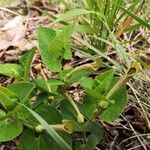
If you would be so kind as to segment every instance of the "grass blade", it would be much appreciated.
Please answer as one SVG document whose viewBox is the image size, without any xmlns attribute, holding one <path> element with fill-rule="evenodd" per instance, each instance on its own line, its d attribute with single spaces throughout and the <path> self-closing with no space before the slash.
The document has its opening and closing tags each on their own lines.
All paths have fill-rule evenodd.
<svg viewBox="0 0 150 150">
<path fill-rule="evenodd" d="M 74 9 L 72 10 L 71 10 L 63 14 L 61 14 L 56 20 L 55 19 L 53 23 L 55 23 L 66 20 L 67 19 L 77 16 L 83 15 L 86 14 L 94 13 L 96 12 L 86 10 L 84 9 Z"/>
<path fill-rule="evenodd" d="M 117 4 L 114 4 L 120 8 L 124 11 L 130 16 L 142 25 L 148 28 L 149 30 L 150 28 L 150 24 L 149 24 L 145 21 L 135 15 L 129 11 L 125 9 Z"/>
</svg>

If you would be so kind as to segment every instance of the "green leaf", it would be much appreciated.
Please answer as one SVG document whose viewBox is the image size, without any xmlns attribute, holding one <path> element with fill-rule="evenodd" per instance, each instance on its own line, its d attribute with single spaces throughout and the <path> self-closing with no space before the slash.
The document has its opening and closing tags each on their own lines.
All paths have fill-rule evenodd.
<svg viewBox="0 0 150 150">
<path fill-rule="evenodd" d="M 93 72 L 89 69 L 90 70 L 86 69 L 80 70 L 76 70 L 76 68 L 75 68 L 71 70 L 65 75 L 67 76 L 63 77 L 67 80 L 65 81 L 72 83 L 77 82 L 84 76 L 88 76 Z M 68 74 L 70 74 L 69 76 L 68 78 Z"/>
<path fill-rule="evenodd" d="M 7 110 L 8 109 L 9 110 L 13 109 L 16 105 L 17 98 L 16 98 L 15 94 L 8 89 L 4 87 L 0 86 L 0 104 Z"/>
<path fill-rule="evenodd" d="M 29 100 L 28 100 L 34 89 L 35 85 L 33 83 L 27 82 L 21 82 L 13 84 L 12 84 L 8 86 L 8 89 L 16 94 L 16 95 L 20 101 L 22 103 L 27 106 L 29 106 Z M 13 109 L 13 113 L 17 114 L 17 115 L 19 119 L 23 119 L 27 118 L 30 114 L 26 109 L 19 105 L 18 105 Z"/>
<path fill-rule="evenodd" d="M 48 150 L 51 148 L 54 150 L 57 150 L 61 148 L 56 144 L 52 138 L 50 138 L 48 134 L 44 133 L 42 133 L 37 136 L 35 136 L 35 133 L 31 130 L 27 129 L 29 130 L 25 130 L 22 135 L 19 141 L 20 141 L 18 149 L 21 150 Z M 71 145 L 71 138 L 70 136 L 65 134 L 61 134 L 61 135 L 66 142 L 70 145 Z"/>
<path fill-rule="evenodd" d="M 81 112 L 84 116 L 89 118 L 90 119 L 93 115 L 94 110 L 97 108 L 97 103 L 95 99 L 91 96 L 87 94 L 86 94 L 83 100 L 83 104 L 79 104 L 79 109 L 80 107 Z"/>
<path fill-rule="evenodd" d="M 127 103 L 127 96 L 126 89 L 124 86 L 118 90 L 112 97 L 110 100 L 104 99 L 105 100 L 110 102 L 109 105 L 106 110 L 103 111 L 100 115 L 100 119 L 106 121 L 113 121 L 118 118 L 123 111 Z M 115 70 L 111 69 L 111 70 L 106 71 L 103 73 L 97 76 L 95 80 L 95 88 L 94 90 L 98 93 L 99 93 L 105 97 L 111 89 L 115 84 L 117 80 L 114 76 Z M 114 101 L 114 103 L 111 103 L 111 101 Z M 95 92 L 91 92 L 91 94 L 93 93 Z M 93 96 L 95 95 L 97 94 L 93 94 Z"/>
<path fill-rule="evenodd" d="M 32 149 L 37 150 L 49 150 L 49 146 L 46 140 L 45 142 L 42 137 L 39 135 L 36 137 L 34 132 L 33 131 L 28 129 L 29 130 L 25 130 L 19 140 L 20 141 L 19 144 L 18 149 L 21 150 L 34 150 Z"/>
<path fill-rule="evenodd" d="M 53 80 L 55 79 L 51 80 L 48 80 L 47 83 L 50 87 L 51 88 L 51 92 L 50 93 L 49 90 L 46 84 L 46 81 L 42 79 L 33 79 L 33 81 L 37 86 L 46 91 L 49 92 L 49 94 L 53 96 L 57 95 L 55 94 L 56 90 L 53 89 L 57 89 L 57 86 L 61 85 L 65 84 L 59 80 Z"/>
<path fill-rule="evenodd" d="M 84 126 L 85 132 L 89 132 L 94 135 L 95 135 L 97 139 L 96 138 L 97 144 L 101 141 L 99 140 L 102 140 L 103 136 L 103 128 L 99 123 L 95 122 L 90 122 L 89 120 L 88 126 L 85 122 L 85 128 Z"/>
<path fill-rule="evenodd" d="M 76 113 L 72 105 L 65 99 L 66 100 L 62 100 L 61 102 L 60 109 L 61 109 L 61 113 L 64 119 L 71 120 L 75 120 L 76 118 Z"/>
<path fill-rule="evenodd" d="M 28 110 L 39 122 L 40 123 L 44 126 L 45 129 L 52 138 L 61 148 L 61 149 L 66 150 L 71 150 L 71 148 L 63 139 L 55 130 L 51 128 L 47 122 L 39 115 L 34 111 L 27 107 L 23 105 L 22 106 Z"/>
<path fill-rule="evenodd" d="M 65 26 L 62 30 L 61 32 L 60 32 L 50 41 L 48 47 L 49 45 L 49 49 L 48 49 L 50 53 L 53 57 L 57 58 L 61 56 L 63 56 L 64 50 L 64 49 L 68 47 L 69 42 L 72 32 L 73 34 L 74 25 L 67 25 L 69 26 Z"/>
<path fill-rule="evenodd" d="M 55 96 L 55 94 L 49 91 L 49 89 L 45 80 L 43 79 L 34 79 L 32 80 L 34 84 L 38 87 L 39 87 L 40 91 L 44 91 L 43 90 L 49 93 L 49 95 L 54 96 Z"/>
<path fill-rule="evenodd" d="M 84 149 L 84 145 L 82 145 L 80 141 L 75 141 L 74 144 L 75 142 L 74 146 L 74 150 L 86 150 Z"/>
<path fill-rule="evenodd" d="M 13 92 L 15 93 L 19 100 L 20 98 L 20 101 L 24 101 L 25 100 L 29 97 L 35 86 L 33 83 L 27 82 L 18 82 L 20 83 L 15 83 L 8 86 L 8 89 Z"/>
<path fill-rule="evenodd" d="M 23 71 L 21 66 L 17 64 L 0 64 L 0 74 L 5 75 L 11 77 L 18 78 L 19 80 L 22 76 Z"/>
<path fill-rule="evenodd" d="M 87 88 L 92 89 L 94 84 L 94 80 L 92 78 L 88 77 L 82 77 L 79 81 L 80 86 L 84 88 L 84 87 Z"/>
<path fill-rule="evenodd" d="M 87 150 L 91 150 L 95 149 L 95 147 L 100 141 L 101 139 L 102 141 L 103 135 L 103 129 L 101 125 L 99 123 L 93 122 L 89 120 L 88 119 L 90 118 L 87 118 L 87 122 L 85 122 L 85 123 L 81 125 L 82 124 L 77 124 L 75 127 L 75 131 L 78 131 L 83 132 L 84 130 L 85 136 L 87 132 L 88 134 L 86 135 L 88 135 L 86 139 L 87 139 L 85 144 L 81 145 L 83 146 L 80 145 L 80 147 L 85 147 L 83 148 Z"/>
<path fill-rule="evenodd" d="M 33 110 L 38 113 L 48 124 L 61 124 L 62 122 L 62 117 L 58 110 L 53 107 L 54 106 L 49 106 L 45 104 L 42 104 L 40 105 Z M 30 123 L 31 124 L 35 126 L 39 125 L 39 122 L 32 116 L 31 115 L 28 119 L 28 120 Z"/>
<path fill-rule="evenodd" d="M 149 24 L 145 21 L 140 18 L 132 13 L 126 9 L 116 4 L 114 4 L 123 10 L 124 11 L 130 16 L 142 25 L 148 28 L 149 30 L 150 28 L 150 24 Z"/>
<path fill-rule="evenodd" d="M 23 129 L 23 127 L 20 121 L 19 120 L 15 120 L 10 118 L 4 118 L 6 119 L 1 119 L 0 122 L 0 142 L 4 142 L 12 140 L 18 136 L 19 135 L 20 135 Z"/>
<path fill-rule="evenodd" d="M 39 27 L 37 31 L 38 33 L 38 39 L 40 51 L 41 56 L 44 63 L 49 70 L 54 72 L 58 72 L 60 71 L 62 67 L 61 62 L 62 61 L 56 58 L 56 57 L 52 55 L 49 49 L 49 44 L 51 40 L 52 42 L 52 39 L 56 36 L 56 32 L 53 30 L 48 28 L 40 27 Z"/>
<path fill-rule="evenodd" d="M 96 80 L 95 85 L 96 83 L 94 90 L 99 93 L 103 95 L 106 95 L 108 92 L 110 88 L 111 83 L 114 75 L 115 71 L 114 69 L 109 69 L 111 70 L 108 70 L 102 73 L 96 77 L 95 82 Z"/>
<path fill-rule="evenodd" d="M 36 100 L 31 104 L 31 108 L 33 109 L 40 105 L 41 104 L 45 102 L 47 102 L 47 95 L 44 93 L 40 93 L 36 96 Z"/>
<path fill-rule="evenodd" d="M 11 98 L 15 98 L 16 97 L 15 93 L 11 91 L 7 88 L 2 86 L 0 86 L 0 92 Z"/>
<path fill-rule="evenodd" d="M 21 57 L 19 61 L 21 65 L 23 68 L 24 72 L 23 79 L 24 81 L 28 81 L 29 79 L 29 77 L 30 69 L 33 57 L 35 53 L 36 48 L 35 47 L 33 48 L 27 52 Z"/>
<path fill-rule="evenodd" d="M 72 54 L 71 47 L 70 45 L 67 45 L 63 48 L 65 49 L 64 56 L 63 55 L 64 59 L 69 60 L 72 58 Z"/>
<path fill-rule="evenodd" d="M 94 150 L 96 145 L 98 144 L 97 141 L 97 137 L 95 135 L 91 134 L 87 137 L 87 143 L 86 141 L 85 148 L 83 149 L 90 150 Z"/>
<path fill-rule="evenodd" d="M 113 104 L 110 103 L 109 107 L 104 111 L 101 113 L 100 118 L 101 120 L 108 121 L 113 121 L 115 120 L 120 116 L 124 109 L 127 104 L 127 94 L 125 86 L 122 87 L 113 95 L 111 99 L 115 101 L 114 102 Z M 114 80 L 113 85 L 116 83 L 116 80 Z"/>
</svg>

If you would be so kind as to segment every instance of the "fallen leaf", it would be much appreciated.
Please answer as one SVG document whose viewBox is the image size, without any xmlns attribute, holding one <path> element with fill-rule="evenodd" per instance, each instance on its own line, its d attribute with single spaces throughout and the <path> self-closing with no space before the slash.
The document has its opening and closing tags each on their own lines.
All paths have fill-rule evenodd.
<svg viewBox="0 0 150 150">
<path fill-rule="evenodd" d="M 19 47 L 22 42 L 23 44 L 23 42 L 25 38 L 25 34 L 26 28 L 23 23 L 24 23 L 24 17 L 20 16 L 17 16 L 15 17 L 7 23 L 1 28 L 0 29 L 1 36 L 0 37 L 0 50 L 2 50 L 6 49 L 10 46 L 12 46 Z"/>
</svg>

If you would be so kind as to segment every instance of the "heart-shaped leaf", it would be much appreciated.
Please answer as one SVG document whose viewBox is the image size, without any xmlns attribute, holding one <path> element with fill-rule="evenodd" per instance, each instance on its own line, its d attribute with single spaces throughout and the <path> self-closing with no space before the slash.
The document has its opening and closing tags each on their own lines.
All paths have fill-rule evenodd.
<svg viewBox="0 0 150 150">
<path fill-rule="evenodd" d="M 61 124 L 62 120 L 62 117 L 58 110 L 57 111 L 54 107 L 43 104 L 42 104 L 38 106 L 33 110 L 36 112 L 49 124 Z M 40 123 L 32 116 L 31 115 L 28 119 L 28 120 L 30 123 L 31 124 L 34 126 L 38 125 Z"/>
<path fill-rule="evenodd" d="M 5 75 L 11 77 L 18 78 L 16 79 L 21 79 L 23 72 L 22 66 L 17 64 L 0 64 L 0 74 Z"/>
<path fill-rule="evenodd" d="M 68 48 L 69 41 L 72 33 L 73 33 L 74 27 L 75 26 L 71 24 L 71 25 L 66 26 L 61 30 L 63 31 L 61 31 L 50 41 L 49 45 L 49 49 L 48 49 L 51 54 L 56 58 L 61 57 L 59 56 L 63 56 L 64 49 Z"/>
<path fill-rule="evenodd" d="M 19 148 L 18 146 L 19 150 L 34 150 L 32 149 L 37 150 L 48 150 L 52 148 L 53 150 L 57 150 L 60 149 L 60 148 L 50 136 L 46 133 L 42 133 L 36 136 L 35 137 L 35 133 L 31 130 L 25 130 L 23 134 L 20 139 Z M 63 133 L 59 133 L 61 136 L 65 141 L 67 143 L 70 145 L 71 145 L 71 137 L 67 134 Z"/>
<path fill-rule="evenodd" d="M 20 102 L 27 106 L 29 106 L 29 102 L 28 100 L 34 89 L 35 85 L 33 83 L 27 82 L 20 82 L 18 83 L 12 84 L 8 86 L 8 89 L 16 94 L 17 98 L 21 101 Z M 17 114 L 17 115 L 19 119 L 23 119 L 27 118 L 30 114 L 26 109 L 19 105 L 18 105 L 14 108 L 13 113 Z"/>
<path fill-rule="evenodd" d="M 57 72 L 59 72 L 60 71 L 62 67 L 61 62 L 62 61 L 56 58 L 56 57 L 52 55 L 49 49 L 49 44 L 56 35 L 56 31 L 53 30 L 48 28 L 40 27 L 39 27 L 37 31 L 38 33 L 38 37 L 40 52 L 42 59 L 44 63 L 50 71 Z"/>
<path fill-rule="evenodd" d="M 23 127 L 20 121 L 18 120 L 17 120 L 10 118 L 6 118 L 4 119 L 0 119 L 0 142 L 4 142 L 12 140 L 18 136 L 22 132 L 23 128 Z"/>
<path fill-rule="evenodd" d="M 8 86 L 8 89 L 16 94 L 16 95 L 20 101 L 24 101 L 25 100 L 29 97 L 35 86 L 33 83 L 27 82 L 18 82 L 20 83 L 15 83 Z"/>
</svg>

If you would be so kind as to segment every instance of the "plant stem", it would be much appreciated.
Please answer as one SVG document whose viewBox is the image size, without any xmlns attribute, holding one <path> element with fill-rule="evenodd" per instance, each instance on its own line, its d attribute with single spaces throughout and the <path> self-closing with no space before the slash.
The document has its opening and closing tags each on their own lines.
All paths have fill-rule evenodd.
<svg viewBox="0 0 150 150">
<path fill-rule="evenodd" d="M 79 123 L 83 123 L 84 121 L 84 117 L 77 106 L 74 101 L 71 97 L 67 92 L 64 92 L 63 94 L 67 99 L 73 107 L 75 110 L 77 114 L 77 120 Z"/>
<path fill-rule="evenodd" d="M 67 132 L 69 132 L 65 129 L 63 124 L 57 124 L 55 125 L 49 125 L 50 128 L 52 128 L 56 131 L 62 131 L 65 132 L 63 131 Z M 35 130 L 40 133 L 44 130 L 45 130 L 44 126 L 41 124 L 37 126 L 36 125 Z"/>
<path fill-rule="evenodd" d="M 134 75 L 136 71 L 136 68 L 130 68 L 127 74 L 123 75 L 113 87 L 106 96 L 107 99 L 110 99 L 117 91 L 131 79 Z"/>
</svg>

